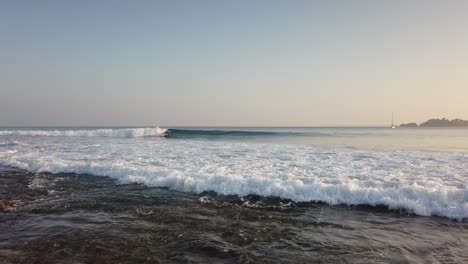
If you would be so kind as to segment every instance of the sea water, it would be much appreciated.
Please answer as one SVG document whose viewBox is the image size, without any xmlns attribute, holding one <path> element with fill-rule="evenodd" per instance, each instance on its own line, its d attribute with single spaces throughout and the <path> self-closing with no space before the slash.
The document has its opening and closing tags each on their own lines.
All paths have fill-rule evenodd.
<svg viewBox="0 0 468 264">
<path fill-rule="evenodd" d="M 35 172 L 90 174 L 96 176 L 108 176 L 122 184 L 139 183 L 151 187 L 164 187 L 178 191 L 197 194 L 209 191 L 222 195 L 277 197 L 298 202 L 319 202 L 331 205 L 356 205 L 383 206 L 389 209 L 402 209 L 408 212 L 423 216 L 435 215 L 460 220 L 468 218 L 468 129 L 444 129 L 416 128 L 412 129 L 364 128 L 188 128 L 170 127 L 170 137 L 163 137 L 167 128 L 150 127 L 132 128 L 63 128 L 0 128 L 0 165 Z"/>
<path fill-rule="evenodd" d="M 468 241 L 468 129 L 317 128 L 193 128 L 171 127 L 167 138 L 167 128 L 148 127 L 128 128 L 0 128 L 0 263 L 326 263 L 468 263 L 467 245 Z"/>
</svg>

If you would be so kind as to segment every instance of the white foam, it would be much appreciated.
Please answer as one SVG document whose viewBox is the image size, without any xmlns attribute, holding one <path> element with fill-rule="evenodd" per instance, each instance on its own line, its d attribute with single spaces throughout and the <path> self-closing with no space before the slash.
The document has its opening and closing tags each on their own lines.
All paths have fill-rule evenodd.
<svg viewBox="0 0 468 264">
<path fill-rule="evenodd" d="M 167 131 L 167 129 L 156 127 L 151 128 L 136 128 L 114 129 L 96 129 L 68 130 L 0 130 L 0 136 L 41 136 L 60 137 L 58 136 L 67 137 L 148 137 L 155 136 L 153 137 L 163 136 Z"/>
<path fill-rule="evenodd" d="M 387 151 L 329 148 L 297 145 L 178 140 L 147 140 L 142 138 L 130 139 L 119 138 L 111 140 L 98 137 L 79 137 L 49 138 L 28 137 L 15 139 L 23 143 L 0 146 L 0 165 L 17 167 L 35 172 L 47 171 L 54 173 L 63 172 L 86 173 L 112 177 L 123 183 L 138 182 L 150 186 L 167 187 L 175 190 L 198 193 L 205 191 L 215 191 L 221 194 L 234 194 L 242 196 L 250 194 L 287 198 L 296 201 L 319 201 L 334 205 L 339 204 L 356 205 L 360 204 L 373 205 L 383 205 L 393 208 L 403 208 L 423 216 L 438 215 L 457 219 L 468 218 L 468 153 L 455 152 Z"/>
</svg>

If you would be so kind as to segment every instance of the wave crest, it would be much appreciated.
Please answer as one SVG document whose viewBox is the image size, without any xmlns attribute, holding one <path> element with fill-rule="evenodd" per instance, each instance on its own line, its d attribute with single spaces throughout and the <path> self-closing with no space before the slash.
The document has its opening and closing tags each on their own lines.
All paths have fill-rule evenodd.
<svg viewBox="0 0 468 264">
<path fill-rule="evenodd" d="M 36 136 L 59 137 L 162 137 L 167 136 L 168 129 L 156 127 L 150 127 L 146 128 L 139 128 L 105 129 L 98 129 L 66 130 L 4 130 L 0 131 L 0 136 Z"/>
</svg>

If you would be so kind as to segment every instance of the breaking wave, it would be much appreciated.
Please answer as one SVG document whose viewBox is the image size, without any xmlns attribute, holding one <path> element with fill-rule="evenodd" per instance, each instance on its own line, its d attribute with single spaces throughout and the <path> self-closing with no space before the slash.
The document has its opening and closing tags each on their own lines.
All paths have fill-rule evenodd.
<svg viewBox="0 0 468 264">
<path fill-rule="evenodd" d="M 35 136 L 58 137 L 159 137 L 166 136 L 168 129 L 156 127 L 152 128 L 134 128 L 112 129 L 93 129 L 71 130 L 0 130 L 0 136 Z"/>
<path fill-rule="evenodd" d="M 334 134 L 318 132 L 311 132 L 307 133 L 297 132 L 263 131 L 247 130 L 235 130 L 217 129 L 213 130 L 193 129 L 181 129 L 177 128 L 171 129 L 155 127 L 150 127 L 146 128 L 130 128 L 108 129 L 93 129 L 61 130 L 57 129 L 19 130 L 0 130 L 0 136 L 34 136 L 57 137 L 152 137 L 169 137 L 175 139 L 184 139 L 201 138 L 205 139 L 232 138 L 249 138 L 272 137 L 301 136 L 304 137 L 320 137 L 339 136 L 339 134 Z"/>
<path fill-rule="evenodd" d="M 36 161 L 10 161 L 0 160 L 1 165 L 14 166 L 36 172 L 70 173 L 102 175 L 117 179 L 123 183 L 139 183 L 154 187 L 165 187 L 175 190 L 196 193 L 202 193 L 206 191 L 214 191 L 219 194 L 244 196 L 252 194 L 279 197 L 292 200 L 296 202 L 322 202 L 332 205 L 337 205 L 341 204 L 350 205 L 386 206 L 391 209 L 405 209 L 416 214 L 424 216 L 438 215 L 456 219 L 468 218 L 468 189 L 460 189 L 443 185 L 438 188 L 429 188 L 415 184 L 395 187 L 373 186 L 362 186 L 362 184 L 352 182 L 328 183 L 317 180 L 308 183 L 297 179 L 286 179 L 262 177 L 252 178 L 247 178 L 236 176 L 206 175 L 198 177 L 177 172 L 170 173 L 164 171 L 146 170 L 136 170 L 129 167 L 112 166 L 89 163 L 44 163 Z"/>
</svg>

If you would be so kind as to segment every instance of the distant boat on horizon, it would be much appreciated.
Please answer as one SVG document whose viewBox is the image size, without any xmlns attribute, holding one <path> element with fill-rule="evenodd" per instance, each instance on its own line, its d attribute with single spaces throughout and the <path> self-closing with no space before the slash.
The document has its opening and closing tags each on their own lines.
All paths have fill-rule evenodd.
<svg viewBox="0 0 468 264">
<path fill-rule="evenodd" d="M 390 128 L 395 129 L 396 127 L 396 125 L 394 125 L 394 115 L 392 111 L 392 119 Z"/>
</svg>

